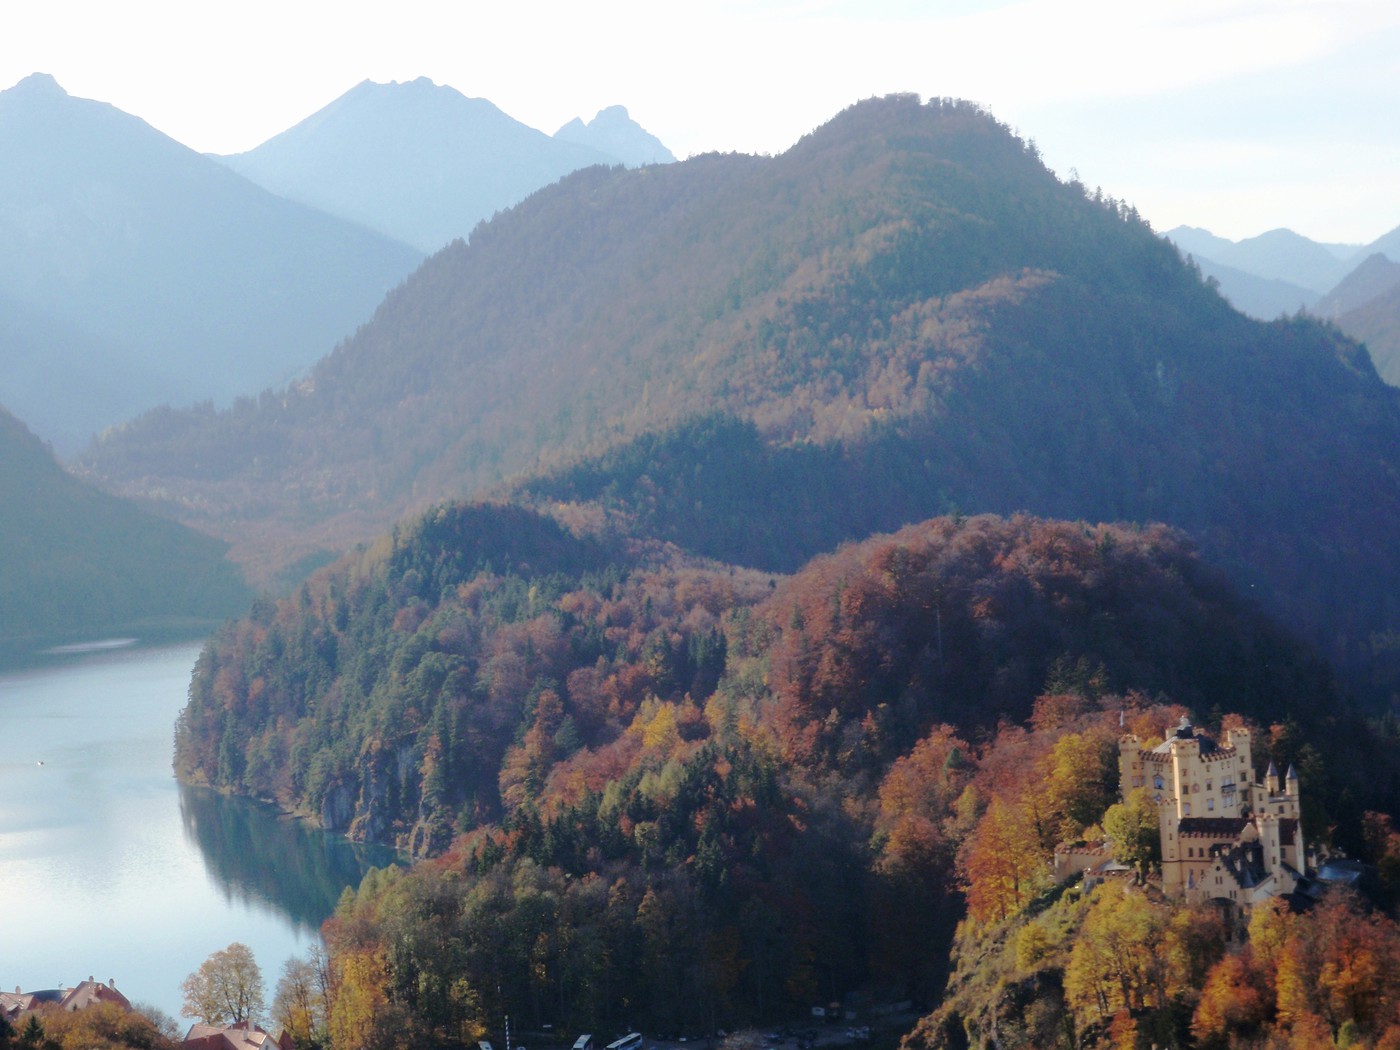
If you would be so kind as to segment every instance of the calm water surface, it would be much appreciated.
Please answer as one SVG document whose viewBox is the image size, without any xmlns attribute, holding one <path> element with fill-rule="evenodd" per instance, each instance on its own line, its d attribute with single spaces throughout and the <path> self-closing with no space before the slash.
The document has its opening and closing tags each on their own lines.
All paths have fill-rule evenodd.
<svg viewBox="0 0 1400 1050">
<path fill-rule="evenodd" d="M 392 863 L 390 851 L 367 851 L 253 804 L 179 786 L 171 773 L 173 726 L 185 697 L 199 642 L 152 649 L 130 648 L 53 655 L 49 667 L 0 674 L 0 989 L 40 989 L 73 984 L 87 977 L 111 978 L 131 1000 L 149 1002 L 179 1017 L 181 981 L 212 952 L 238 940 L 251 946 L 266 979 L 268 1002 L 285 959 L 305 953 L 345 886 L 356 884 L 370 865 Z"/>
</svg>

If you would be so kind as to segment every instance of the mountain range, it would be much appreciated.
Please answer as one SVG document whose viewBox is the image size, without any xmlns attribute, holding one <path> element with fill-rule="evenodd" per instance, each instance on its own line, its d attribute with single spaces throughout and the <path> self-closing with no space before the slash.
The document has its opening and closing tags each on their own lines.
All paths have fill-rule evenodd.
<svg viewBox="0 0 1400 1050">
<path fill-rule="evenodd" d="M 272 192 L 362 224 L 429 253 L 470 234 L 477 224 L 574 170 L 593 165 L 665 163 L 675 159 L 664 146 L 633 121 L 621 105 L 604 110 L 588 123 L 574 119 L 552 137 L 516 121 L 486 99 L 470 98 L 424 77 L 410 82 L 383 84 L 365 81 L 292 128 L 245 153 L 218 158 L 224 164 Z"/>
<path fill-rule="evenodd" d="M 229 402 L 235 397 L 290 380 L 368 317 L 377 302 L 419 262 L 420 254 L 406 245 L 271 194 L 108 104 L 68 96 L 51 77 L 37 73 L 0 94 L 0 299 L 5 305 L 0 363 L 0 401 L 64 453 L 72 453 L 95 432 L 161 403 Z"/>
<path fill-rule="evenodd" d="M 1351 269 L 1361 250 L 1360 246 L 1319 243 L 1287 229 L 1277 229 L 1236 242 L 1216 236 L 1200 228 L 1178 227 L 1163 234 L 1186 252 L 1236 270 L 1269 280 L 1282 281 L 1320 295 L 1334 287 Z"/>
<path fill-rule="evenodd" d="M 1367 346 L 1380 376 L 1393 385 L 1400 385 L 1400 295 L 1391 294 L 1400 282 L 1400 227 L 1364 246 L 1316 242 L 1283 228 L 1235 243 L 1199 228 L 1180 226 L 1163 234 L 1193 259 L 1203 275 L 1216 281 L 1221 292 L 1239 311 L 1264 320 L 1304 311 L 1335 322 L 1343 331 Z"/>
<path fill-rule="evenodd" d="M 1264 324 L 1240 316 L 1128 207 L 1056 180 L 1030 148 L 975 105 L 899 96 L 854 105 L 777 158 L 704 155 L 674 165 L 578 171 L 437 254 L 381 305 L 374 318 L 291 390 L 225 411 L 157 412 L 108 435 L 86 455 L 82 468 L 117 492 L 163 501 L 167 511 L 231 540 L 236 558 L 261 580 L 295 575 L 440 499 L 492 491 L 558 508 L 582 522 L 664 539 L 727 561 L 784 572 L 838 543 L 942 512 L 1027 511 L 1063 519 L 1165 521 L 1192 532 L 1203 551 L 1365 685 L 1389 659 L 1374 643 L 1400 626 L 1400 556 L 1389 536 L 1400 509 L 1400 394 L 1380 381 L 1362 348 L 1306 317 Z"/>
</svg>

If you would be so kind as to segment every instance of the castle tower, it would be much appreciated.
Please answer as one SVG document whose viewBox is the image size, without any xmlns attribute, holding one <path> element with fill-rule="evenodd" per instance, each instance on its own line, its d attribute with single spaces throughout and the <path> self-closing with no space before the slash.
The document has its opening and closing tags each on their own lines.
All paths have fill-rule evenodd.
<svg viewBox="0 0 1400 1050">
<path fill-rule="evenodd" d="M 1179 833 L 1180 821 L 1178 810 L 1169 797 L 1158 805 L 1159 839 L 1162 862 L 1163 892 L 1168 896 L 1180 896 L 1185 889 L 1181 862 L 1184 852 Z"/>
<path fill-rule="evenodd" d="M 1190 797 L 1191 790 L 1200 761 L 1200 743 L 1187 721 L 1183 717 L 1182 724 L 1169 738 L 1171 763 L 1173 801 L 1175 805 L 1177 817 L 1192 816 Z"/>
<path fill-rule="evenodd" d="M 1281 864 L 1283 860 L 1279 821 L 1273 814 L 1263 813 L 1256 820 L 1263 857 L 1263 865 L 1270 875 L 1278 876 L 1282 874 Z"/>
<path fill-rule="evenodd" d="M 1296 841 L 1296 856 L 1293 861 L 1295 869 L 1300 872 L 1306 872 L 1307 855 L 1301 816 L 1300 782 L 1295 767 L 1290 764 L 1285 783 L 1287 796 L 1291 803 L 1290 809 L 1292 817 L 1297 820 Z"/>
<path fill-rule="evenodd" d="M 1125 734 L 1119 737 L 1119 780 L 1121 801 L 1125 801 L 1132 790 L 1145 785 L 1144 765 L 1141 754 L 1141 739 L 1133 734 Z"/>
<path fill-rule="evenodd" d="M 1225 731 L 1224 738 L 1225 746 L 1234 750 L 1236 758 L 1230 771 L 1222 777 L 1222 782 L 1233 788 L 1235 796 L 1235 805 L 1229 808 L 1236 813 L 1245 813 L 1254 805 L 1254 769 L 1252 757 L 1252 739 L 1248 729 L 1240 727 Z"/>
</svg>

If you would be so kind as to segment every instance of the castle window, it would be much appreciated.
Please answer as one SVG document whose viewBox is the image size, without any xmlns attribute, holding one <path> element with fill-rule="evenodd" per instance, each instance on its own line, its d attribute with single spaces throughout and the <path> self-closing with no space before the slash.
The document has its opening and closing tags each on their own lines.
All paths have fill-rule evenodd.
<svg viewBox="0 0 1400 1050">
<path fill-rule="evenodd" d="M 1189 816 L 1191 812 L 1191 807 L 1190 803 L 1184 803 L 1184 815 Z"/>
<path fill-rule="evenodd" d="M 1214 811 L 1215 807 L 1215 799 L 1211 798 L 1207 800 L 1207 811 Z"/>
<path fill-rule="evenodd" d="M 1165 784 L 1162 776 L 1159 774 L 1154 776 L 1153 783 L 1154 788 L 1160 790 L 1164 788 Z"/>
<path fill-rule="evenodd" d="M 1213 781 L 1207 780 L 1204 788 L 1208 791 L 1211 791 L 1213 788 Z"/>
<path fill-rule="evenodd" d="M 1201 784 L 1197 783 L 1193 784 L 1191 789 L 1193 793 L 1199 793 L 1200 789 L 1200 785 Z"/>
</svg>

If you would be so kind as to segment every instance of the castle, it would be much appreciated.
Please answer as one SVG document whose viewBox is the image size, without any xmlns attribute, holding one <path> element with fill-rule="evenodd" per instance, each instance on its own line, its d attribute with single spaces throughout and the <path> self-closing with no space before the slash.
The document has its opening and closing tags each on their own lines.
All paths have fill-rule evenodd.
<svg viewBox="0 0 1400 1050">
<path fill-rule="evenodd" d="M 1170 897 L 1196 901 L 1215 900 L 1236 916 L 1249 911 L 1259 900 L 1295 893 L 1305 874 L 1306 850 L 1300 818 L 1299 780 L 1292 766 L 1282 781 L 1272 761 L 1262 783 L 1254 783 L 1250 733 L 1244 728 L 1227 729 L 1221 744 L 1183 718 L 1178 726 L 1168 730 L 1164 742 L 1144 750 L 1138 737 L 1129 733 L 1119 739 L 1120 792 L 1124 800 L 1136 789 L 1146 789 L 1157 804 L 1161 843 L 1163 892 Z"/>
</svg>

